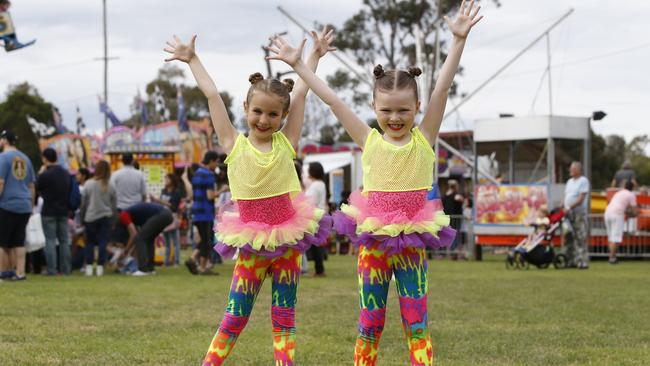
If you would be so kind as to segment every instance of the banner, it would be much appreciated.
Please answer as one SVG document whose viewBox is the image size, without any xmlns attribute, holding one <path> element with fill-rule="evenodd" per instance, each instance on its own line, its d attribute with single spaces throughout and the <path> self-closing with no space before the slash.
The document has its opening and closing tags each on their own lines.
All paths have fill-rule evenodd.
<svg viewBox="0 0 650 366">
<path fill-rule="evenodd" d="M 478 186 L 475 190 L 475 224 L 508 225 L 526 225 L 534 221 L 536 216 L 536 211 L 543 205 L 548 205 L 547 185 L 500 185 L 500 186 L 488 185 Z"/>
<path fill-rule="evenodd" d="M 53 148 L 57 153 L 57 163 L 71 172 L 75 172 L 79 170 L 79 168 L 89 168 L 92 162 L 89 138 L 74 134 L 62 134 L 46 139 L 41 139 L 40 144 L 41 151 L 48 147 Z"/>
<path fill-rule="evenodd" d="M 201 161 L 205 152 L 212 148 L 211 139 L 213 133 L 213 129 L 208 119 L 201 121 L 187 121 L 189 131 L 183 131 L 181 130 L 177 121 L 171 121 L 154 125 L 148 125 L 141 130 L 137 139 L 142 145 L 159 146 L 180 146 L 180 153 L 176 155 L 175 162 L 177 166 L 182 166 Z"/>
</svg>

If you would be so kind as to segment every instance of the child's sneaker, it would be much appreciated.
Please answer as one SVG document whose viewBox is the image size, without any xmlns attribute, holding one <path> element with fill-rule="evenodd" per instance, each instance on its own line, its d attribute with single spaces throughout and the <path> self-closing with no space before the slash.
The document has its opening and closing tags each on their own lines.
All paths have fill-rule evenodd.
<svg viewBox="0 0 650 366">
<path fill-rule="evenodd" d="M 85 276 L 89 277 L 93 275 L 93 266 L 91 265 L 86 265 L 85 270 Z"/>
<path fill-rule="evenodd" d="M 98 265 L 96 268 L 96 275 L 99 276 L 103 276 L 104 272 L 104 269 L 102 265 Z"/>
</svg>

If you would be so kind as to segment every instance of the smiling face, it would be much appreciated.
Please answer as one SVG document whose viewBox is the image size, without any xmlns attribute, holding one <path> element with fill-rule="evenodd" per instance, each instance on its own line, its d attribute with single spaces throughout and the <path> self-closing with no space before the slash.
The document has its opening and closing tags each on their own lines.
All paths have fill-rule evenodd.
<svg viewBox="0 0 650 366">
<path fill-rule="evenodd" d="M 272 134 L 278 130 L 283 120 L 287 113 L 284 109 L 285 102 L 283 98 L 275 94 L 259 91 L 255 91 L 249 101 L 244 103 L 244 108 L 246 113 L 249 130 L 249 135 L 259 141 L 267 141 L 272 139 Z"/>
<path fill-rule="evenodd" d="M 404 138 L 409 138 L 409 133 L 414 124 L 415 116 L 419 108 L 419 101 L 417 101 L 412 90 L 406 89 L 396 89 L 391 91 L 377 90 L 375 93 L 375 98 L 373 102 L 373 108 L 376 114 L 379 126 L 384 131 L 384 135 L 387 140 L 395 142 L 403 142 Z"/>
</svg>

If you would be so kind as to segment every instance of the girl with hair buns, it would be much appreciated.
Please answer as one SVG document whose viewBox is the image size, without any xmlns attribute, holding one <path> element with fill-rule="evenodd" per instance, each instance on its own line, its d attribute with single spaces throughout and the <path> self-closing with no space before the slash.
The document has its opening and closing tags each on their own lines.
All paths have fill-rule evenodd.
<svg viewBox="0 0 650 366">
<path fill-rule="evenodd" d="M 244 105 L 248 128 L 248 137 L 238 132 L 230 121 L 219 92 L 195 52 L 196 35 L 186 44 L 174 35 L 174 42 L 168 42 L 165 51 L 173 55 L 164 61 L 177 60 L 188 63 L 200 89 L 206 95 L 213 124 L 220 144 L 227 155 L 228 177 L 235 210 L 224 212 L 218 221 L 215 248 L 222 256 L 231 257 L 239 250 L 225 314 L 204 358 L 203 365 L 221 365 L 227 357 L 248 320 L 260 287 L 268 274 L 272 279 L 272 304 L 273 344 L 275 365 L 285 366 L 294 365 L 295 343 L 295 313 L 296 293 L 301 267 L 301 256 L 310 246 L 324 243 L 331 229 L 332 219 L 300 193 L 301 187 L 293 162 L 299 142 L 304 116 L 305 99 L 308 89 L 304 82 L 299 81 L 294 89 L 292 80 L 265 79 L 259 72 L 249 76 L 250 86 Z M 307 62 L 310 71 L 314 72 L 320 58 L 332 50 L 333 32 L 325 30 L 319 34 L 312 32 L 314 45 Z"/>
<path fill-rule="evenodd" d="M 296 49 L 279 37 L 275 39 L 270 59 L 282 60 L 291 66 L 307 84 L 330 108 L 355 142 L 362 147 L 363 191 L 351 195 L 349 205 L 343 206 L 334 218 L 336 231 L 349 235 L 353 243 L 359 246 L 358 271 L 361 309 L 354 358 L 355 365 L 376 365 L 380 337 L 384 326 L 387 294 L 391 276 L 395 276 L 397 286 L 403 325 L 408 344 L 411 365 L 432 365 L 434 356 L 428 327 L 427 306 L 427 267 L 425 247 L 436 248 L 450 245 L 456 233 L 449 226 L 449 218 L 441 210 L 440 202 L 426 201 L 427 191 L 431 187 L 435 156 L 432 147 L 438 135 L 448 95 L 470 29 L 483 17 L 477 17 L 480 7 L 474 8 L 474 0 L 467 6 L 463 0 L 456 20 L 445 19 L 454 38 L 420 125 L 414 128 L 414 120 L 420 105 L 416 80 L 421 71 L 416 68 L 385 71 L 380 65 L 374 69 L 375 81 L 372 106 L 383 134 L 367 125 L 321 80 L 300 59 L 305 40 Z"/>
</svg>

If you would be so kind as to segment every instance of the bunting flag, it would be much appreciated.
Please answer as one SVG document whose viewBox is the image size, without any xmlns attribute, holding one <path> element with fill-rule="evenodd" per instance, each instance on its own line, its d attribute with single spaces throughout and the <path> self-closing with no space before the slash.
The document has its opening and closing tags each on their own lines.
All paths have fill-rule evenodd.
<svg viewBox="0 0 650 366">
<path fill-rule="evenodd" d="M 187 122 L 187 118 L 185 105 L 181 87 L 180 88 L 180 84 L 177 88 L 177 102 L 178 106 L 177 119 L 180 132 L 185 132 L 189 130 L 189 126 Z"/>
<path fill-rule="evenodd" d="M 164 121 L 168 121 L 170 117 L 170 111 L 167 109 L 165 101 L 161 91 L 157 85 L 155 85 L 154 94 L 153 92 L 154 102 L 156 112 L 160 117 L 161 122 Z"/>
<path fill-rule="evenodd" d="M 106 103 L 99 96 L 99 106 L 100 112 L 104 113 L 106 116 L 111 122 L 114 127 L 116 126 L 120 126 L 123 124 L 122 123 L 117 117 Z"/>
<path fill-rule="evenodd" d="M 141 97 L 139 90 L 137 96 L 138 100 L 138 108 L 140 113 L 141 123 L 144 125 L 148 124 L 149 117 L 147 107 L 145 102 Z"/>
<path fill-rule="evenodd" d="M 69 132 L 67 128 L 63 125 L 61 115 L 57 107 L 53 106 L 52 107 L 52 115 L 53 125 L 55 126 L 57 133 L 63 134 Z"/>
<path fill-rule="evenodd" d="M 77 104 L 76 109 L 77 114 L 76 123 L 76 128 L 77 134 L 81 135 L 86 127 L 85 123 L 83 121 L 79 106 Z"/>
<path fill-rule="evenodd" d="M 47 125 L 49 124 L 39 122 L 31 116 L 27 115 L 26 118 L 28 122 L 33 133 L 38 137 L 49 137 L 55 134 L 57 131 L 55 126 Z"/>
</svg>

